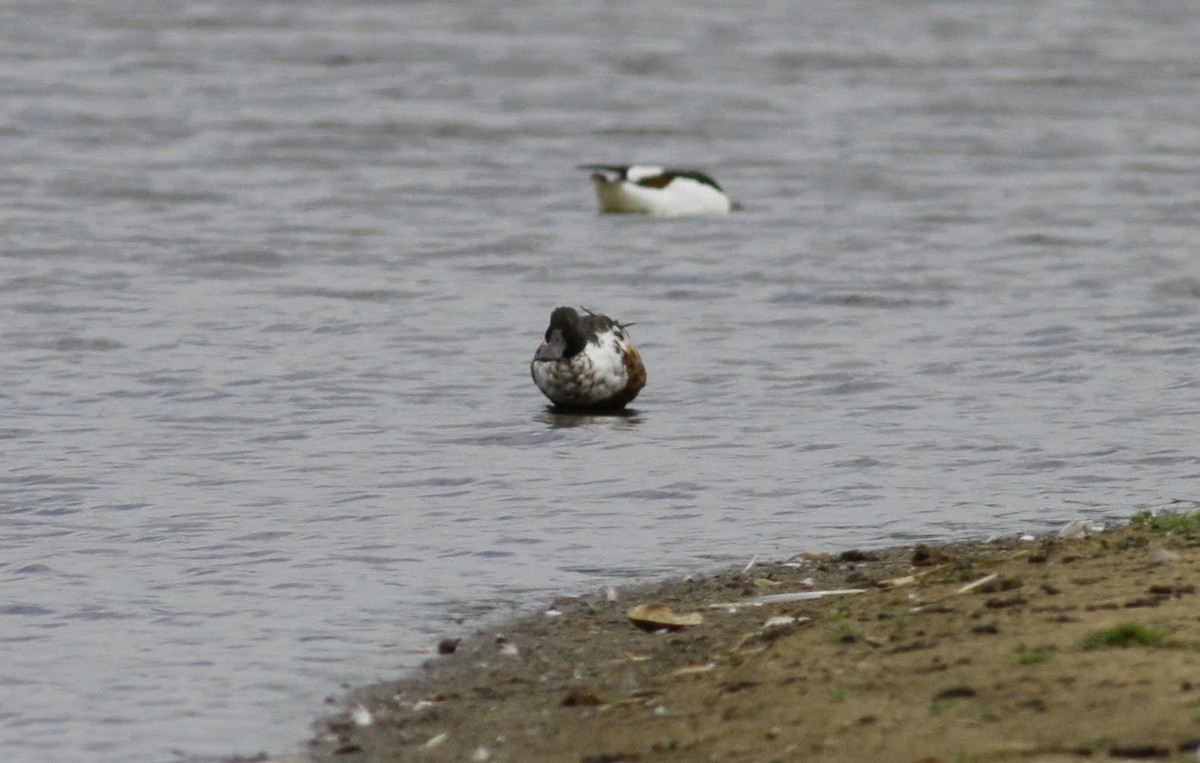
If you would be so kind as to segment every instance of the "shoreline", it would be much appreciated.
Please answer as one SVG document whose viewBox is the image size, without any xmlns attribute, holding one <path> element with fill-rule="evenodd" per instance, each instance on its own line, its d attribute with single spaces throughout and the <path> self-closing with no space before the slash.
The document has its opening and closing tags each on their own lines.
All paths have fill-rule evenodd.
<svg viewBox="0 0 1200 763">
<path fill-rule="evenodd" d="M 1138 515 L 1127 525 L 1097 533 L 1071 528 L 1079 537 L 1043 536 L 801 555 L 785 563 L 763 563 L 674 581 L 557 599 L 550 608 L 474 632 L 406 677 L 352 690 L 338 713 L 318 721 L 305 758 L 316 763 L 372 763 L 386 761 L 644 761 L 895 760 L 899 761 L 1080 760 L 1102 757 L 1196 761 L 1200 739 L 1200 514 Z M 630 621 L 628 609 L 652 601 L 704 621 L 672 630 L 642 629 Z M 797 598 L 821 591 L 838 591 L 818 598 Z"/>
</svg>

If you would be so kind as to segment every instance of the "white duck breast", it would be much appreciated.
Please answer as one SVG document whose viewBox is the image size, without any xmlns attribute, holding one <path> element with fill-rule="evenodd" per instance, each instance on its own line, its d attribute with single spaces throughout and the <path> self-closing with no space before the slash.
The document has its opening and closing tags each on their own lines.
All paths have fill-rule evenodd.
<svg viewBox="0 0 1200 763">
<path fill-rule="evenodd" d="M 536 363 L 532 371 L 535 381 L 551 400 L 583 405 L 592 404 L 612 398 L 628 384 L 629 377 L 622 361 L 622 356 L 611 333 L 606 333 L 599 336 L 596 343 L 589 342 L 583 350 L 570 359 L 551 363 Z"/>
<path fill-rule="evenodd" d="M 651 165 L 582 165 L 581 168 L 593 170 L 591 177 L 601 211 L 613 213 L 638 213 L 662 216 L 673 216 L 729 213 L 734 205 L 715 180 L 706 174 L 696 170 L 674 169 Z"/>
</svg>

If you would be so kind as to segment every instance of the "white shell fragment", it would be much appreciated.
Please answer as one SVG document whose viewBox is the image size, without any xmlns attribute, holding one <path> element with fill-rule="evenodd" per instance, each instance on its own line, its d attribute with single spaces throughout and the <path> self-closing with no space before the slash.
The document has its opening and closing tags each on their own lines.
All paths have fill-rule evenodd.
<svg viewBox="0 0 1200 763">
<path fill-rule="evenodd" d="M 445 743 L 449 737 L 448 732 L 443 732 L 436 735 L 422 745 L 423 749 L 433 749 Z"/>
<path fill-rule="evenodd" d="M 1147 552 L 1147 560 L 1150 565 L 1155 566 L 1170 564 L 1179 560 L 1181 555 L 1166 548 L 1159 546 L 1151 546 Z"/>
<path fill-rule="evenodd" d="M 716 667 L 715 663 L 710 662 L 700 665 L 692 665 L 677 669 L 670 674 L 673 676 L 681 676 L 696 675 L 713 671 Z"/>
<path fill-rule="evenodd" d="M 962 586 L 955 593 L 962 594 L 967 593 L 983 586 L 995 580 L 999 577 L 998 573 L 991 573 Z"/>
<path fill-rule="evenodd" d="M 848 595 L 863 593 L 867 589 L 831 589 L 829 590 L 808 591 L 763 595 L 745 599 L 743 603 L 757 605 L 811 600 L 829 596 Z"/>
<path fill-rule="evenodd" d="M 914 584 L 918 579 L 916 575 L 908 575 L 881 581 L 878 584 L 880 588 L 892 588 L 901 587 Z"/>
<path fill-rule="evenodd" d="M 1096 524 L 1089 520 L 1073 520 L 1067 524 L 1058 531 L 1058 537 L 1065 539 L 1069 539 L 1085 537 L 1102 532 L 1104 529 L 1104 524 Z"/>
<path fill-rule="evenodd" d="M 636 626 L 646 631 L 663 630 L 677 630 L 702 624 L 703 618 L 701 614 L 697 612 L 678 614 L 672 612 L 669 606 L 659 601 L 635 606 L 627 610 L 627 617 Z"/>
<path fill-rule="evenodd" d="M 357 726 L 362 727 L 368 726 L 372 724 L 374 719 L 370 710 L 362 704 L 356 704 L 351 711 L 351 716 L 353 721 Z"/>
</svg>

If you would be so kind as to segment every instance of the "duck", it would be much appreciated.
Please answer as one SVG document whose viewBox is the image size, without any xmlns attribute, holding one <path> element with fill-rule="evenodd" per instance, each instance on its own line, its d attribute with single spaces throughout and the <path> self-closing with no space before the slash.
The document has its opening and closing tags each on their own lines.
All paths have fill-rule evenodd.
<svg viewBox="0 0 1200 763">
<path fill-rule="evenodd" d="M 601 213 L 639 213 L 660 216 L 676 216 L 710 214 L 725 214 L 737 208 L 714 178 L 700 170 L 672 168 L 654 165 L 583 164 L 578 168 L 592 171 L 591 176 Z"/>
<path fill-rule="evenodd" d="M 631 324 L 623 324 L 607 316 L 582 308 L 583 314 L 571 307 L 560 306 L 552 311 L 549 325 L 531 363 L 531 375 L 538 388 L 557 408 L 584 411 L 619 411 L 635 398 L 647 382 L 646 370 L 640 354 L 630 339 L 627 329 Z"/>
</svg>

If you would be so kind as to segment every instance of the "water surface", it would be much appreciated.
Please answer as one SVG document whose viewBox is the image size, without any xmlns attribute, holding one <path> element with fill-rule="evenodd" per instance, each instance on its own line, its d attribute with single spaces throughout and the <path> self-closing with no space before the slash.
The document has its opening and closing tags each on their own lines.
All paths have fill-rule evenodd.
<svg viewBox="0 0 1200 763">
<path fill-rule="evenodd" d="M 0 755 L 7 760 L 171 760 L 297 748 L 326 696 L 417 664 L 416 647 L 558 594 L 808 550 L 1042 530 L 1081 516 L 1096 519 L 1197 498 L 1200 181 L 1200 9 L 1185 5 L 957 2 L 825 3 L 506 4 L 207 0 L 110 7 L 56 1 L 11 3 L 1 10 L 0 193 L 0 455 L 0 643 Z M 526 367 L 554 305 L 586 305 L 631 322 L 651 377 L 631 416 L 588 419 L 549 413 Z M 581 162 L 633 160 L 704 166 L 747 208 L 726 218 L 651 220 L 597 215 Z"/>
</svg>

